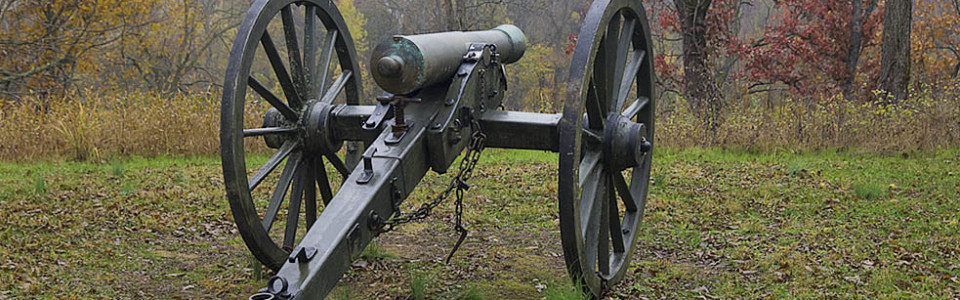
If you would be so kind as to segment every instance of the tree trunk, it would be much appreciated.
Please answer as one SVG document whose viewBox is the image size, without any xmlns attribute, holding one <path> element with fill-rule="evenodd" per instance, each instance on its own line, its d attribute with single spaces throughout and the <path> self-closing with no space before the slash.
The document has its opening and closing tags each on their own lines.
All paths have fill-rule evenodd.
<svg viewBox="0 0 960 300">
<path fill-rule="evenodd" d="M 852 19 L 849 25 L 849 29 L 850 35 L 846 58 L 846 74 L 841 82 L 841 86 L 845 99 L 852 99 L 859 60 L 863 44 L 863 30 L 864 20 L 871 15 L 877 4 L 877 0 L 866 0 L 867 4 L 865 8 L 863 6 L 863 0 L 852 0 Z"/>
<path fill-rule="evenodd" d="M 712 3 L 712 0 L 676 0 L 675 3 L 681 27 L 682 36 L 685 92 L 688 104 L 695 116 L 707 126 L 711 133 L 715 134 L 719 125 L 720 109 L 722 104 L 719 89 L 713 75 L 713 70 L 709 66 L 709 54 L 707 49 L 706 30 L 706 24 L 705 20 Z"/>
<path fill-rule="evenodd" d="M 881 70 L 879 82 L 880 88 L 887 92 L 887 97 L 884 101 L 889 104 L 895 104 L 899 101 L 908 98 L 908 86 L 910 78 L 911 50 L 910 42 L 913 7 L 913 0 L 886 0 L 886 7 L 884 12 L 883 33 L 881 49 Z"/>
<path fill-rule="evenodd" d="M 444 17 L 443 19 L 445 24 L 444 25 L 446 31 L 452 31 L 461 30 L 459 22 L 459 16 L 457 12 L 457 8 L 454 0 L 442 0 L 442 5 Z"/>
</svg>

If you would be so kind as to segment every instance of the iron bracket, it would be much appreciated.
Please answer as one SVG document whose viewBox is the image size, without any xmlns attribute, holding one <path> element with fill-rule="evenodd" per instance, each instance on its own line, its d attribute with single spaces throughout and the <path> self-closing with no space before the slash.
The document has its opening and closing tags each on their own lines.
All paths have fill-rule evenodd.
<svg viewBox="0 0 960 300">
<path fill-rule="evenodd" d="M 298 246 L 294 251 L 292 251 L 288 259 L 289 263 L 294 263 L 298 261 L 302 263 L 306 262 L 312 259 L 317 253 L 317 249 L 313 247 Z"/>
<path fill-rule="evenodd" d="M 363 172 L 361 173 L 359 178 L 355 181 L 359 184 L 366 184 L 370 182 L 374 176 L 374 173 L 372 161 L 373 156 L 377 153 L 377 147 L 371 147 L 363 154 L 362 158 L 364 166 Z"/>
<path fill-rule="evenodd" d="M 378 102 L 373 112 L 368 119 L 363 123 L 363 129 L 368 130 L 377 130 L 383 122 L 393 109 L 391 105 L 387 103 Z M 389 94 L 383 97 L 393 97 Z"/>
</svg>

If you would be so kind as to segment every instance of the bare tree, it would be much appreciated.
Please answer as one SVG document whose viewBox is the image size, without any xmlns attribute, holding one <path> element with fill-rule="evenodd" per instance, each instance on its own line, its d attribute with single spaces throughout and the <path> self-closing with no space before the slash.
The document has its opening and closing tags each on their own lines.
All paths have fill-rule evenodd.
<svg viewBox="0 0 960 300">
<path fill-rule="evenodd" d="M 843 91 L 845 99 L 852 99 L 857 70 L 858 65 L 863 46 L 863 29 L 866 17 L 867 19 L 876 7 L 878 0 L 866 0 L 866 7 L 863 6 L 865 0 L 851 0 L 852 10 L 852 18 L 849 26 L 850 38 L 845 61 L 846 73 L 841 82 L 841 87 Z"/>
<path fill-rule="evenodd" d="M 723 103 L 721 94 L 714 75 L 714 71 L 709 64 L 710 60 L 706 34 L 706 17 L 712 5 L 712 0 L 674 0 L 680 22 L 682 35 L 685 92 L 690 109 L 704 124 L 711 133 L 715 134 L 720 122 L 719 118 Z"/>
<path fill-rule="evenodd" d="M 907 88 L 910 80 L 911 45 L 910 40 L 912 22 L 913 6 L 912 0 L 886 0 L 886 7 L 884 13 L 883 33 L 881 51 L 881 70 L 879 82 L 880 87 L 888 93 L 887 102 L 894 103 L 907 98 L 908 94 Z"/>
</svg>

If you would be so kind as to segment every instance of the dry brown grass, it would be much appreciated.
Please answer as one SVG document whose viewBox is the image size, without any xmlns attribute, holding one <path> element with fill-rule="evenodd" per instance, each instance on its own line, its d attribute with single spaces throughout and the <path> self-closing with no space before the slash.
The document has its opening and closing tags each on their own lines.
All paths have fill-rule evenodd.
<svg viewBox="0 0 960 300">
<path fill-rule="evenodd" d="M 219 121 L 220 99 L 218 94 L 182 95 L 170 98 L 147 94 L 131 94 L 123 96 L 108 96 L 82 91 L 45 108 L 30 100 L 5 105 L 0 113 L 0 160 L 11 161 L 57 158 L 76 160 L 103 160 L 110 157 L 134 155 L 145 156 L 172 155 L 211 155 L 217 153 L 219 146 Z M 246 119 L 254 123 L 261 120 L 261 116 L 252 115 Z"/>
<path fill-rule="evenodd" d="M 669 105 L 659 105 L 657 135 L 658 145 L 675 147 L 698 146 L 713 146 L 757 149 L 780 148 L 854 148 L 885 152 L 899 152 L 960 146 L 960 82 L 953 85 L 915 93 L 914 97 L 896 106 L 887 106 L 874 103 L 857 104 L 837 98 L 831 98 L 812 103 L 788 99 L 773 101 L 735 100 L 727 105 L 722 125 L 716 135 L 705 132 L 680 99 Z M 15 104 L 0 104 L 0 161 L 18 161 L 42 159 L 103 160 L 116 156 L 201 155 L 216 155 L 219 148 L 219 119 L 220 99 L 218 94 L 179 95 L 171 98 L 148 94 L 131 94 L 123 96 L 103 95 L 91 92 L 79 92 L 44 108 L 35 101 L 28 100 Z M 262 115 L 252 114 L 246 117 L 248 127 L 257 127 Z M 252 146 L 262 147 L 262 143 L 250 139 Z M 265 111 L 261 106 L 247 111 Z M 253 100 L 253 105 L 264 105 Z"/>
<path fill-rule="evenodd" d="M 725 108 L 722 124 L 715 135 L 706 131 L 687 109 L 687 105 L 680 99 L 668 106 L 658 107 L 657 139 L 660 145 L 683 147 L 690 146 L 713 146 L 757 149 L 780 148 L 793 148 L 814 149 L 835 148 L 858 149 L 882 152 L 905 152 L 959 146 L 960 142 L 960 81 L 955 86 L 928 90 L 914 94 L 912 98 L 895 105 L 885 105 L 878 102 L 858 103 L 834 97 L 812 103 L 789 99 L 779 100 L 772 104 L 767 101 L 734 101 Z"/>
</svg>

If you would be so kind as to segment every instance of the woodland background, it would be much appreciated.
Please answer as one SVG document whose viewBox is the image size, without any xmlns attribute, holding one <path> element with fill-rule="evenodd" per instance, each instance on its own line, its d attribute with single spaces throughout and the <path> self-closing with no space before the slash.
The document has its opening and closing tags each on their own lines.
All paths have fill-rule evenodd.
<svg viewBox="0 0 960 300">
<path fill-rule="evenodd" d="M 781 148 L 852 148 L 898 153 L 958 146 L 960 135 L 960 0 L 643 0 L 655 44 L 658 96 L 658 143 L 668 146 L 712 146 L 754 149 Z M 233 37 L 249 3 L 241 0 L 0 0 L 0 160 L 12 161 L 48 157 L 95 161 L 119 155 L 208 155 L 218 152 L 219 91 Z M 527 53 L 519 63 L 507 67 L 511 87 L 504 106 L 515 110 L 559 112 L 572 50 L 583 18 L 592 1 L 557 0 L 337 0 L 358 48 L 363 70 L 372 44 L 392 35 L 454 30 L 485 30 L 506 22 L 520 26 L 530 39 Z M 364 70 L 365 100 L 369 102 L 380 92 Z"/>
</svg>

